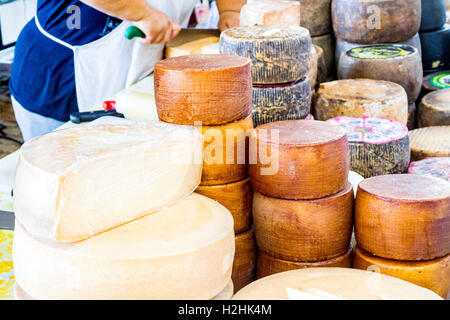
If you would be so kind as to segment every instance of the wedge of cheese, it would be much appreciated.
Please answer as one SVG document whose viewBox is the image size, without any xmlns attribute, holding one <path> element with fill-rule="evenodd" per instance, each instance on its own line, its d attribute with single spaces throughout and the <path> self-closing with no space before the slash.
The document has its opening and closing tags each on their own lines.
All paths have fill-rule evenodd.
<svg viewBox="0 0 450 320">
<path fill-rule="evenodd" d="M 195 128 L 158 123 L 132 122 L 125 124 L 86 126 L 58 131 L 39 137 L 28 142 L 21 147 L 14 187 L 14 207 L 17 219 L 32 235 L 59 242 L 72 242 L 85 239 L 139 217 L 156 211 L 186 197 L 193 192 L 200 183 L 202 168 L 202 136 Z"/>
<path fill-rule="evenodd" d="M 37 299 L 101 299 L 211 299 L 220 293 L 229 283 L 231 275 L 235 244 L 232 216 L 228 210 L 217 202 L 197 194 L 193 194 L 187 198 L 154 214 L 146 216 L 98 235 L 90 239 L 71 244 L 61 244 L 36 238 L 30 235 L 18 221 L 16 225 L 13 248 L 13 260 L 16 279 L 24 291 Z"/>
<path fill-rule="evenodd" d="M 261 0 L 249 3 L 243 6 L 240 15 L 240 26 L 253 26 L 257 25 L 262 26 L 300 26 L 300 2 L 281 0 Z"/>
<path fill-rule="evenodd" d="M 198 54 L 202 53 L 203 47 L 219 42 L 219 37 L 211 36 L 207 36 L 207 37 L 187 42 L 177 46 L 166 45 L 166 52 L 165 57 L 170 58 L 188 55 Z"/>
</svg>

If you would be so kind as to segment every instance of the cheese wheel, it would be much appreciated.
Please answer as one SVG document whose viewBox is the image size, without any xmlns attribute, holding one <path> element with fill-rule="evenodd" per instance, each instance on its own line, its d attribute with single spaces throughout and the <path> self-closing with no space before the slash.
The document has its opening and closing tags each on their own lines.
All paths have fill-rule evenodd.
<svg viewBox="0 0 450 320">
<path fill-rule="evenodd" d="M 221 125 L 246 118 L 251 112 L 251 88 L 250 60 L 240 57 L 228 55 L 192 55 L 166 59 L 156 64 L 154 76 L 155 82 L 155 96 L 158 114 L 161 121 L 172 123 L 190 125 L 200 122 L 204 125 Z"/>
<path fill-rule="evenodd" d="M 219 126 L 208 126 L 196 127 L 202 132 L 204 139 L 203 164 L 203 169 L 201 183 L 202 186 L 221 185 L 243 180 L 249 177 L 247 154 L 248 156 L 248 135 L 253 126 L 252 116 L 249 116 L 242 120 Z"/>
<path fill-rule="evenodd" d="M 417 129 L 410 131 L 409 135 L 410 139 L 411 151 L 411 160 L 414 161 L 421 160 L 430 157 L 450 157 L 450 126 L 439 126 L 437 127 L 429 127 Z"/>
<path fill-rule="evenodd" d="M 318 62 L 317 61 L 318 67 L 317 78 L 316 83 L 313 88 L 315 90 L 318 86 L 321 83 L 326 81 L 327 75 L 327 70 L 325 58 L 324 54 L 324 50 L 320 47 L 316 45 L 313 45 L 314 49 L 315 49 Z"/>
<path fill-rule="evenodd" d="M 428 94 L 423 98 L 419 107 L 419 112 L 418 123 L 419 127 L 450 126 L 450 88 L 432 92 Z"/>
<path fill-rule="evenodd" d="M 340 58 L 342 54 L 351 49 L 361 46 L 361 44 L 349 42 L 342 40 L 336 39 L 336 65 L 340 64 L 339 63 Z M 405 45 L 415 47 L 419 52 L 420 57 L 422 53 L 422 52 L 420 36 L 418 32 L 411 38 L 405 41 L 394 43 L 397 45 Z"/>
<path fill-rule="evenodd" d="M 357 244 L 364 250 L 379 257 L 397 260 L 428 260 L 448 255 L 450 251 L 450 183 L 441 179 L 420 175 L 405 174 L 380 176 L 367 179 L 360 183 L 356 199 L 355 212 L 355 232 Z"/>
<path fill-rule="evenodd" d="M 339 192 L 346 188 L 349 168 L 350 163 L 347 138 L 344 130 L 338 126 L 318 121 L 301 120 L 281 121 L 263 125 L 257 128 L 251 133 L 250 140 L 251 149 L 250 170 L 251 180 L 254 190 L 267 196 L 276 198 L 297 200 L 302 199 L 316 199 L 325 197 Z"/>
<path fill-rule="evenodd" d="M 335 71 L 336 67 L 335 62 L 335 43 L 336 41 L 333 34 L 324 34 L 326 35 L 312 37 L 312 43 L 322 48 L 324 52 L 325 65 L 327 71 L 326 76 L 334 76 Z"/>
<path fill-rule="evenodd" d="M 224 54 L 233 54 L 249 58 L 252 62 L 252 75 L 253 83 L 260 84 L 276 84 L 293 82 L 303 78 L 307 73 L 310 59 L 311 45 L 311 38 L 308 30 L 299 26 L 284 27 L 282 26 L 269 27 L 253 26 L 251 27 L 242 27 L 232 28 L 222 32 L 220 42 L 220 52 Z"/>
<path fill-rule="evenodd" d="M 443 157 L 441 158 L 437 157 L 435 158 L 427 158 L 420 161 L 412 162 L 408 170 L 408 173 L 413 174 L 417 174 L 426 175 L 450 181 L 450 157 Z"/>
<path fill-rule="evenodd" d="M 198 194 L 194 194 L 174 205 L 121 226 L 87 240 L 71 244 L 62 244 L 41 240 L 31 236 L 20 224 L 16 223 L 13 247 L 14 270 L 16 279 L 22 288 L 33 297 L 40 299 L 72 299 L 77 300 L 114 299 L 210 299 L 220 293 L 230 281 L 234 251 L 234 234 L 232 217 L 228 210 L 216 202 Z"/>
<path fill-rule="evenodd" d="M 394 120 L 407 124 L 408 118 L 408 99 L 405 91 L 400 85 L 386 81 L 366 79 L 348 79 L 324 83 L 320 84 L 315 105 L 315 118 L 323 121 L 340 116 L 355 117 L 373 117 Z"/>
<path fill-rule="evenodd" d="M 257 250 L 254 233 L 254 228 L 240 234 L 237 234 L 235 238 L 235 253 L 232 272 L 232 279 L 234 284 L 235 292 L 239 290 L 255 280 L 256 278 L 256 266 Z"/>
<path fill-rule="evenodd" d="M 356 269 L 375 271 L 410 282 L 419 286 L 429 289 L 433 291 L 445 299 L 450 291 L 450 255 L 433 260 L 412 262 L 404 261 L 398 261 L 380 258 L 370 254 L 357 247 L 354 254 L 353 267 Z"/>
<path fill-rule="evenodd" d="M 200 182 L 202 168 L 201 161 L 202 136 L 193 128 L 160 123 L 132 122 L 112 125 L 84 126 L 53 132 L 29 141 L 21 147 L 14 185 L 14 205 L 16 217 L 33 236 L 60 242 L 72 242 L 84 239 L 165 207 L 188 196 L 196 189 Z"/>
<path fill-rule="evenodd" d="M 383 119 L 363 117 L 361 118 L 337 117 L 329 120 L 327 122 L 339 125 L 346 131 L 349 143 L 351 161 L 350 168 L 364 177 L 367 178 L 380 175 L 400 173 L 406 173 L 410 162 L 410 146 L 408 134 L 408 128 L 403 124 L 397 121 Z"/>
<path fill-rule="evenodd" d="M 421 39 L 422 51 L 422 61 L 424 70 L 431 71 L 436 69 L 447 68 L 450 64 L 450 55 L 447 53 L 450 52 L 450 24 L 446 24 L 445 26 L 440 29 L 434 31 L 426 32 L 420 34 Z"/>
<path fill-rule="evenodd" d="M 219 37 L 213 36 L 206 36 L 198 39 L 179 44 L 172 44 L 170 43 L 166 45 L 165 58 L 170 58 L 188 55 L 201 54 L 204 47 L 219 42 Z"/>
<path fill-rule="evenodd" d="M 413 130 L 417 128 L 417 110 L 416 103 L 411 103 L 413 104 L 409 104 L 408 109 L 408 120 L 407 124 L 408 130 Z"/>
<path fill-rule="evenodd" d="M 419 96 L 421 89 L 423 78 L 423 74 L 421 56 L 418 50 L 412 46 L 391 44 L 381 44 L 377 45 L 363 46 L 350 49 L 341 55 L 338 68 L 338 79 L 356 79 L 360 78 L 391 81 L 400 85 L 404 88 L 407 94 L 409 103 L 414 103 Z"/>
<path fill-rule="evenodd" d="M 422 10 L 420 30 L 421 33 L 435 30 L 440 29 L 446 22 L 446 7 L 445 0 L 422 0 Z"/>
<path fill-rule="evenodd" d="M 328 260 L 317 262 L 296 262 L 275 258 L 268 254 L 262 251 L 258 251 L 257 268 L 257 275 L 258 279 L 279 273 L 298 269 L 313 268 L 351 268 L 352 264 L 352 259 L 353 251 L 351 247 L 347 252 L 342 255 Z"/>
<path fill-rule="evenodd" d="M 448 71 L 442 71 L 430 74 L 425 77 L 424 76 L 423 85 L 423 90 L 427 93 L 438 90 L 442 89 L 446 89 L 450 88 L 450 70 L 446 70 Z"/>
<path fill-rule="evenodd" d="M 430 290 L 418 286 L 405 281 L 381 274 L 361 270 L 342 268 L 309 268 L 280 273 L 267 277 L 258 280 L 249 285 L 238 292 L 233 296 L 232 300 L 395 300 L 441 300 L 443 299 Z"/>
<path fill-rule="evenodd" d="M 312 94 L 310 82 L 309 78 L 305 78 L 301 80 L 293 83 L 281 85 L 254 85 L 253 90 L 253 112 L 252 114 L 254 126 L 258 126 L 264 124 L 277 121 L 288 120 L 294 120 L 303 119 L 310 113 Z"/>
<path fill-rule="evenodd" d="M 353 222 L 353 206 L 354 196 L 352 184 L 348 183 L 344 191 L 331 196 L 315 200 L 304 201 L 294 200 L 287 200 L 267 197 L 255 191 L 253 202 L 253 217 L 258 248 L 274 257 L 291 261 L 306 261 L 310 262 L 327 260 L 343 254 L 347 251 L 351 239 Z"/>
<path fill-rule="evenodd" d="M 260 0 L 255 2 L 249 3 L 243 6 L 240 13 L 240 26 L 257 26 L 255 25 L 264 26 L 300 26 L 300 4 L 294 1 L 278 0 Z"/>
<path fill-rule="evenodd" d="M 394 43 L 407 40 L 414 36 L 419 30 L 421 19 L 421 0 L 397 0 L 393 1 L 379 0 L 334 0 L 332 3 L 332 17 L 334 30 L 337 38 L 350 42 L 363 44 L 386 43 Z"/>
<path fill-rule="evenodd" d="M 248 178 L 238 182 L 223 185 L 213 186 L 199 186 L 196 191 L 198 193 L 217 201 L 228 209 L 234 217 L 234 230 L 236 234 L 247 230 L 251 227 L 252 193 L 251 186 Z"/>
<path fill-rule="evenodd" d="M 295 0 L 300 2 L 301 10 L 301 20 L 300 25 L 308 29 L 312 36 L 318 36 L 326 34 L 332 33 L 331 14 L 331 0 Z"/>
</svg>

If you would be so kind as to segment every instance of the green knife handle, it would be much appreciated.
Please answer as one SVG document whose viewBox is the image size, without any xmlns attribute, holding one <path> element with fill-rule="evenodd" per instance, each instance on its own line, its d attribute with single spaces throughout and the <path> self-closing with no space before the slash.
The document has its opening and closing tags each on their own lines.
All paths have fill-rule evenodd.
<svg viewBox="0 0 450 320">
<path fill-rule="evenodd" d="M 144 38 L 146 37 L 145 35 L 138 27 L 134 26 L 129 26 L 131 27 L 128 27 L 125 33 L 125 38 L 129 40 L 130 40 L 136 37 L 140 38 Z"/>
</svg>

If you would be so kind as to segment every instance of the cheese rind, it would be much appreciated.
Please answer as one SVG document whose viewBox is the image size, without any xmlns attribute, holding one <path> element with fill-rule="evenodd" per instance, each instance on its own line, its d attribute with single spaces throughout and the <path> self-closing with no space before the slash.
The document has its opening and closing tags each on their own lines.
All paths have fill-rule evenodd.
<svg viewBox="0 0 450 320">
<path fill-rule="evenodd" d="M 358 269 L 375 271 L 410 282 L 433 291 L 445 299 L 450 291 L 450 255 L 440 258 L 432 260 L 412 262 L 390 260 L 377 257 L 370 254 L 357 247 L 355 253 L 353 263 L 353 268 Z"/>
<path fill-rule="evenodd" d="M 234 252 L 234 240 L 233 219 L 228 210 L 216 202 L 198 194 L 194 194 L 174 205 L 83 241 L 71 244 L 60 244 L 33 238 L 17 221 L 13 246 L 13 258 L 15 275 L 22 288 L 33 297 L 40 299 L 101 299 L 211 299 L 225 288 L 230 279 Z"/>
<path fill-rule="evenodd" d="M 236 293 L 232 300 L 321 300 L 325 299 L 346 300 L 399 300 L 403 299 L 408 300 L 412 299 L 429 300 L 443 300 L 438 295 L 429 290 L 389 276 L 361 270 L 341 268 L 311 268 L 285 272 L 266 277 L 258 280 Z"/>
<path fill-rule="evenodd" d="M 450 157 L 450 126 L 439 126 L 435 127 L 427 127 L 413 130 L 409 132 L 410 141 L 411 147 L 411 160 L 416 161 L 424 159 L 430 157 Z"/>
<path fill-rule="evenodd" d="M 311 50 L 311 38 L 308 30 L 299 26 L 284 27 L 280 26 L 268 27 L 252 26 L 254 27 L 242 27 L 232 28 L 222 32 L 220 40 L 220 52 L 223 54 L 232 54 L 249 58 L 252 65 L 252 77 L 253 83 L 260 84 L 277 84 L 293 82 L 303 78 L 307 73 L 311 58 L 310 54 Z"/>
<path fill-rule="evenodd" d="M 255 280 L 256 278 L 256 269 L 257 249 L 255 239 L 254 230 L 253 228 L 247 231 L 236 235 L 235 240 L 235 255 L 233 265 L 232 275 L 232 279 L 234 284 L 235 292 L 239 291 L 239 290 Z"/>
<path fill-rule="evenodd" d="M 323 121 L 340 116 L 353 117 L 370 117 L 395 120 L 407 125 L 408 117 L 408 101 L 406 92 L 400 85 L 386 81 L 366 79 L 348 79 L 324 83 L 320 84 L 315 105 L 315 118 Z"/>
<path fill-rule="evenodd" d="M 14 204 L 16 217 L 32 235 L 59 242 L 73 242 L 88 238 L 94 235 L 158 210 L 188 196 L 199 184 L 202 170 L 201 161 L 202 136 L 193 128 L 159 123 L 132 122 L 114 125 L 83 126 L 54 132 L 31 140 L 22 146 L 14 184 Z"/>
<path fill-rule="evenodd" d="M 331 0 L 295 0 L 300 2 L 301 12 L 301 20 L 300 25 L 308 29 L 312 36 L 318 36 L 326 34 L 332 33 L 331 12 Z"/>
<path fill-rule="evenodd" d="M 422 57 L 423 69 L 427 71 L 432 71 L 441 69 L 446 68 L 450 65 L 449 48 L 450 28 L 450 24 L 446 24 L 440 29 L 433 31 L 428 32 L 424 32 L 420 34 L 422 47 Z"/>
<path fill-rule="evenodd" d="M 255 2 L 249 3 L 243 6 L 240 13 L 240 26 L 253 26 L 257 25 L 262 26 L 300 26 L 300 4 L 294 1 L 276 0 L 260 0 Z"/>
<path fill-rule="evenodd" d="M 325 66 L 327 71 L 326 75 L 333 78 L 336 70 L 335 57 L 335 43 L 336 41 L 333 34 L 327 34 L 320 36 L 316 36 L 312 37 L 312 43 L 322 48 L 324 52 Z"/>
<path fill-rule="evenodd" d="M 435 91 L 428 94 L 423 98 L 419 107 L 419 111 L 418 122 L 419 127 L 450 126 L 450 88 L 444 89 Z"/>
<path fill-rule="evenodd" d="M 421 2 L 423 3 L 422 8 L 420 31 L 421 33 L 436 30 L 440 28 L 445 24 L 447 19 L 446 16 L 446 5 L 445 0 L 428 0 L 425 2 Z"/>
</svg>

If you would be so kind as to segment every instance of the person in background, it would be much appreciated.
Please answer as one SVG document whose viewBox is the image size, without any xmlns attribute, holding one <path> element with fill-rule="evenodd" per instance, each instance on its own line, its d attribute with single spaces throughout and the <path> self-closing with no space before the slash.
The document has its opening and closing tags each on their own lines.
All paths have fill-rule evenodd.
<svg viewBox="0 0 450 320">
<path fill-rule="evenodd" d="M 163 56 L 164 44 L 176 37 L 182 27 L 186 27 L 197 0 L 38 0 L 36 16 L 23 29 L 16 43 L 15 56 L 10 81 L 10 88 L 15 116 L 25 141 L 42 134 L 50 132 L 68 120 L 71 113 L 79 111 L 90 111 L 93 106 L 101 105 L 102 101 L 114 95 L 128 86 L 142 79 L 153 71 L 154 66 Z M 246 0 L 217 0 L 220 17 L 218 28 L 222 30 L 239 25 L 239 13 Z M 126 29 L 132 25 L 136 25 L 146 34 L 145 39 L 126 40 L 124 36 Z"/>
</svg>

